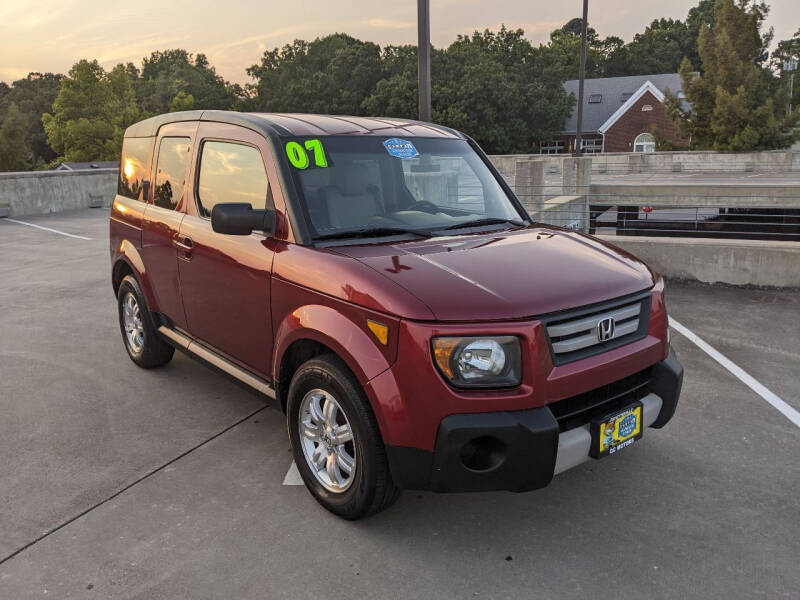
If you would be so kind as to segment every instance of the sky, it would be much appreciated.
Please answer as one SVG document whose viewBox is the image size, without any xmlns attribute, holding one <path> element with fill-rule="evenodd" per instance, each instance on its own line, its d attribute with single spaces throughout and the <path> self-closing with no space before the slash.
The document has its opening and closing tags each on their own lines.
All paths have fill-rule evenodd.
<svg viewBox="0 0 800 600">
<path fill-rule="evenodd" d="M 245 83 L 251 81 L 244 69 L 258 62 L 263 52 L 298 38 L 309 39 L 339 31 L 384 45 L 416 43 L 416 2 L 412 0 L 230 0 L 226 1 L 196 0 L 107 0 L 103 2 L 80 0 L 4 0 L 0 5 L 0 81 L 11 82 L 33 71 L 65 73 L 80 58 L 97 59 L 107 69 L 122 61 L 141 65 L 141 59 L 155 50 L 178 48 L 205 53 L 221 75 L 232 82 Z M 582 0 L 431 0 L 431 40 L 435 47 L 447 46 L 460 33 L 499 28 L 502 23 L 511 28 L 522 28 L 534 43 L 546 42 L 551 31 L 581 13 Z M 697 0 L 590 0 L 589 23 L 601 36 L 616 35 L 628 41 L 656 17 L 684 18 Z M 800 26 L 800 0 L 770 0 L 772 10 L 767 24 L 775 28 L 775 40 L 788 39 Z"/>
</svg>

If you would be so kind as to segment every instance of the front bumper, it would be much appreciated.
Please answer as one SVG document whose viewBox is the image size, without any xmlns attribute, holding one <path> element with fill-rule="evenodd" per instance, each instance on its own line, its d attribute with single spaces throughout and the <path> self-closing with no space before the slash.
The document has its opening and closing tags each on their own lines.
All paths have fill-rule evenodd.
<svg viewBox="0 0 800 600">
<path fill-rule="evenodd" d="M 537 489 L 548 485 L 552 477 L 589 459 L 591 440 L 588 423 L 559 432 L 559 424 L 549 406 L 526 410 L 449 415 L 440 422 L 434 451 L 399 446 L 386 446 L 387 455 L 396 485 L 409 489 L 423 489 L 441 492 L 458 492 L 504 490 L 519 492 Z M 683 368 L 671 349 L 668 358 L 652 366 L 651 378 L 640 400 L 643 405 L 643 425 L 660 429 L 673 417 L 682 386 Z"/>
</svg>

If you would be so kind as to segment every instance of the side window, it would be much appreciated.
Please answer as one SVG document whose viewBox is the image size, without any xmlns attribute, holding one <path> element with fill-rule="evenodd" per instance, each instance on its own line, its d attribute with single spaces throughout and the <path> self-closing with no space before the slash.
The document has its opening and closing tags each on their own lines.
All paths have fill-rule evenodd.
<svg viewBox="0 0 800 600">
<path fill-rule="evenodd" d="M 142 186 L 142 180 L 146 178 L 145 170 L 153 143 L 153 137 L 123 139 L 120 174 L 117 193 L 128 198 L 139 200 Z"/>
<path fill-rule="evenodd" d="M 255 209 L 264 209 L 267 205 L 269 193 L 269 186 L 260 151 L 251 146 L 230 142 L 207 141 L 203 143 L 198 184 L 198 206 L 201 216 L 209 217 L 215 204 L 223 202 L 248 203 Z"/>
<path fill-rule="evenodd" d="M 177 208 L 183 194 L 190 147 L 190 139 L 185 137 L 164 137 L 161 141 L 158 154 L 158 161 L 154 192 L 154 204 L 160 207 L 173 210 Z"/>
</svg>

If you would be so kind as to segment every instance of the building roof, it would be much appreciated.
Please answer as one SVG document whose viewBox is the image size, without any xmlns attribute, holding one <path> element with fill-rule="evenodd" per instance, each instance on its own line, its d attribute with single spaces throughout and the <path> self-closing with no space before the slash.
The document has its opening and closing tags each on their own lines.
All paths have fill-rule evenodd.
<svg viewBox="0 0 800 600">
<path fill-rule="evenodd" d="M 605 78 L 586 79 L 584 83 L 583 132 L 598 132 L 621 107 L 649 81 L 656 90 L 663 94 L 668 91 L 675 95 L 682 91 L 680 75 L 675 73 L 659 74 Z M 568 133 L 575 133 L 577 125 L 577 108 L 565 121 L 563 132 Z M 574 93 L 577 105 L 578 89 L 578 80 L 569 80 L 564 83 L 564 88 L 567 93 Z M 600 101 L 590 103 L 590 99 L 597 100 L 591 96 L 599 96 Z"/>
<path fill-rule="evenodd" d="M 119 168 L 119 161 L 95 161 L 91 162 L 63 162 L 53 170 L 83 170 L 96 169 L 115 168 Z"/>
<path fill-rule="evenodd" d="M 442 126 L 407 119 L 326 115 L 270 113 L 243 113 L 232 111 L 206 110 L 208 111 L 187 111 L 164 114 L 144 120 L 130 126 L 126 131 L 125 137 L 146 137 L 156 135 L 160 127 L 168 123 L 187 121 L 205 121 L 226 123 L 243 126 L 269 136 L 367 135 L 418 137 L 463 138 L 459 132 Z"/>
</svg>

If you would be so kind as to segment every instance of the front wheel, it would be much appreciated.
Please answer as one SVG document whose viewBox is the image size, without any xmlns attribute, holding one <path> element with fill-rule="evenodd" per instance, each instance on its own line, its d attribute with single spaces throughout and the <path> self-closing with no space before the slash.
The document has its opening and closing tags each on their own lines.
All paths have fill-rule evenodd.
<svg viewBox="0 0 800 600">
<path fill-rule="evenodd" d="M 323 507 L 345 519 L 356 520 L 378 512 L 390 506 L 400 495 L 391 478 L 383 444 L 375 419 L 361 386 L 343 362 L 333 355 L 325 355 L 304 363 L 295 374 L 290 384 L 287 406 L 287 421 L 294 459 L 307 488 Z"/>
<path fill-rule="evenodd" d="M 118 290 L 118 312 L 120 328 L 125 346 L 131 360 L 139 366 L 147 369 L 159 367 L 169 362 L 174 355 L 174 348 L 158 337 L 141 289 L 137 280 L 128 274 L 122 281 Z"/>
</svg>

